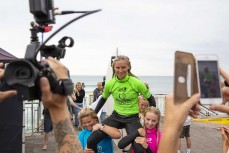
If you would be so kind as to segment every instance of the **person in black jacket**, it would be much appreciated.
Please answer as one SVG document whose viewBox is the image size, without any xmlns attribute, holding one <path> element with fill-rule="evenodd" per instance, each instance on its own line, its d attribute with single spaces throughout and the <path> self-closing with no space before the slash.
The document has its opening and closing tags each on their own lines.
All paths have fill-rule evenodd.
<svg viewBox="0 0 229 153">
<path fill-rule="evenodd" d="M 81 82 L 77 82 L 75 86 L 75 93 L 72 97 L 74 102 L 75 102 L 75 104 L 81 108 L 83 108 L 83 103 L 85 95 L 85 91 L 82 87 L 82 86 Z M 74 110 L 75 122 L 75 127 L 79 129 L 79 127 L 78 114 L 80 110 L 74 107 L 73 110 Z"/>
</svg>

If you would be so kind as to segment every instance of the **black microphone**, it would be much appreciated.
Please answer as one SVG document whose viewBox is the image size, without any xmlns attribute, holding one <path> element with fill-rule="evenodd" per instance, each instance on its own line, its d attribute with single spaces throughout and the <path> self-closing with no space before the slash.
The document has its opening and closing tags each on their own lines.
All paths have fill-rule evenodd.
<svg viewBox="0 0 229 153">
<path fill-rule="evenodd" d="M 89 11 L 55 11 L 55 15 L 63 15 L 77 13 L 87 13 Z"/>
</svg>

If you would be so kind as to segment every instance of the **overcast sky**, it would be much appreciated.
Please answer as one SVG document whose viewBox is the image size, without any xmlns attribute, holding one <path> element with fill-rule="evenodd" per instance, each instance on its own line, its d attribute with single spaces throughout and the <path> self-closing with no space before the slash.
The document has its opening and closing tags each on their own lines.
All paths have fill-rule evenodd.
<svg viewBox="0 0 229 153">
<path fill-rule="evenodd" d="M 85 17 L 75 22 L 63 30 L 51 40 L 47 44 L 57 44 L 58 40 L 65 36 L 70 36 L 75 40 L 75 44 L 73 48 L 67 48 L 65 58 L 60 60 L 70 69 L 71 75 L 105 75 L 107 71 L 108 63 L 112 54 L 114 54 L 117 48 L 123 54 L 129 56 L 132 64 L 132 72 L 137 75 L 173 75 L 174 56 L 175 50 L 185 51 L 195 54 L 217 54 L 219 59 L 220 66 L 229 72 L 229 57 L 228 53 L 229 49 L 229 1 L 227 0 L 169 0 L 160 1 L 156 0 L 108 0 L 54 0 L 55 7 L 57 7 L 61 10 L 73 10 L 77 11 L 102 9 L 102 11 Z M 33 21 L 33 16 L 29 11 L 29 2 L 26 0 L 16 2 L 17 1 L 5 1 L 1 3 L 0 16 L 1 21 L 0 26 L 0 47 L 20 58 L 24 58 L 26 47 L 30 42 L 30 22 Z M 62 25 L 80 14 L 73 14 L 75 15 L 56 16 L 56 24 L 53 25 L 53 30 L 43 36 L 46 38 Z"/>
</svg>

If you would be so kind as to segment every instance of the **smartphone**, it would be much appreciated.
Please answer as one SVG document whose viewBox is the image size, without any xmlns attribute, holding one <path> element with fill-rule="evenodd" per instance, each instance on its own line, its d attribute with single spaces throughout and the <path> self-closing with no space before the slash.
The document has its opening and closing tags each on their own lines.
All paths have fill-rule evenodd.
<svg viewBox="0 0 229 153">
<path fill-rule="evenodd" d="M 203 105 L 217 104 L 221 104 L 223 102 L 222 97 L 220 80 L 218 62 L 218 57 L 215 55 L 199 55 L 195 56 L 196 63 L 197 77 L 198 85 L 198 89 L 201 95 L 200 99 L 200 103 Z"/>
</svg>

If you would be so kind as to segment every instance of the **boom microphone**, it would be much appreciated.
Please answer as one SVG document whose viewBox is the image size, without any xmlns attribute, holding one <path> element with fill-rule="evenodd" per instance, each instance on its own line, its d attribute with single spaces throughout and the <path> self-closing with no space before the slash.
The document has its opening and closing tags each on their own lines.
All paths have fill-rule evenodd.
<svg viewBox="0 0 229 153">
<path fill-rule="evenodd" d="M 63 15 L 77 13 L 87 13 L 89 11 L 55 11 L 55 15 Z"/>
</svg>

